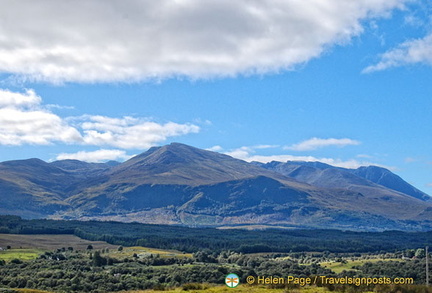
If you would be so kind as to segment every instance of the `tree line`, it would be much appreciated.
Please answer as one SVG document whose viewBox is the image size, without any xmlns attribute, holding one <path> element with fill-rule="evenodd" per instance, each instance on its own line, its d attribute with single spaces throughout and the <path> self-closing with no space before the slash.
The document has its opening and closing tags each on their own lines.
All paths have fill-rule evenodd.
<svg viewBox="0 0 432 293">
<path fill-rule="evenodd" d="M 187 252 L 194 252 L 205 249 L 217 252 L 229 250 L 244 253 L 275 252 L 329 251 L 343 253 L 355 252 L 366 253 L 384 251 L 388 252 L 423 247 L 427 245 L 432 246 L 432 231 L 426 232 L 406 232 L 396 231 L 374 232 L 358 232 L 334 230 L 294 230 L 272 229 L 257 231 L 251 231 L 235 229 L 227 230 L 222 230 L 211 228 L 193 228 L 178 226 L 112 222 L 51 220 L 40 219 L 34 220 L 26 220 L 16 216 L 0 216 L 0 233 L 27 234 L 69 234 L 93 241 L 105 241 L 111 244 L 127 246 L 143 246 L 167 249 L 175 249 Z"/>
<path fill-rule="evenodd" d="M 23 288 L 46 290 L 57 292 L 86 292 L 93 293 L 153 289 L 162 290 L 168 288 L 181 287 L 185 290 L 201 288 L 210 284 L 223 285 L 226 274 L 235 273 L 240 277 L 241 283 L 245 284 L 247 276 L 269 276 L 286 278 L 287 276 L 306 277 L 320 276 L 335 277 L 379 277 L 384 276 L 392 278 L 399 277 L 411 277 L 415 279 L 417 284 L 424 284 L 424 274 L 425 264 L 424 260 L 397 262 L 390 261 L 369 263 L 357 267 L 352 271 L 342 272 L 337 274 L 313 261 L 307 265 L 299 263 L 299 258 L 305 257 L 304 253 L 246 254 L 233 251 L 223 251 L 219 253 L 208 250 L 197 251 L 192 258 L 163 258 L 156 255 L 136 256 L 128 256 L 123 259 L 111 258 L 115 255 L 105 250 L 74 251 L 73 249 L 59 249 L 42 254 L 38 259 L 30 261 L 12 261 L 5 263 L 0 263 L 0 287 L 12 289 Z M 404 292 L 408 293 L 423 292 L 431 292 L 419 285 L 411 286 L 364 286 L 317 284 L 336 292 Z M 281 284 L 268 286 L 276 288 L 299 288 L 299 285 L 291 285 Z M 338 257 L 330 252 L 318 253 L 313 257 Z"/>
</svg>

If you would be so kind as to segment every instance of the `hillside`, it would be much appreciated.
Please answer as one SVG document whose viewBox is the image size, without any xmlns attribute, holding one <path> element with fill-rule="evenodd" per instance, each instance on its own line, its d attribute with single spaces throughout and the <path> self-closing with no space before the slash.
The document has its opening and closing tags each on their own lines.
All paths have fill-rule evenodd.
<svg viewBox="0 0 432 293">
<path fill-rule="evenodd" d="M 175 143 L 160 147 L 155 147 L 122 163 L 93 164 L 72 160 L 59 161 L 47 163 L 37 159 L 4 162 L 0 164 L 0 193 L 2 205 L 0 213 L 21 215 L 27 218 L 91 219 L 164 224 L 178 224 L 192 226 L 213 226 L 252 225 L 322 228 L 338 228 L 358 230 L 383 230 L 387 229 L 422 230 L 432 229 L 432 203 L 429 196 L 416 189 L 388 170 L 376 167 L 365 167 L 354 170 L 339 168 L 320 163 L 290 162 L 274 162 L 266 164 L 250 163 L 219 153 L 203 150 L 182 144 Z"/>
</svg>

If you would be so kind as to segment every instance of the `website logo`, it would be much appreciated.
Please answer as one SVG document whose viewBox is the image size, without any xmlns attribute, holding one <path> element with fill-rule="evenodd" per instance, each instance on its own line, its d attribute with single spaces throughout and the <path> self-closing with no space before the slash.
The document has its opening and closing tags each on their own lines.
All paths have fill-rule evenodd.
<svg viewBox="0 0 432 293">
<path fill-rule="evenodd" d="M 238 275 L 234 274 L 228 274 L 225 278 L 225 283 L 228 287 L 233 288 L 237 287 L 240 283 L 240 281 Z"/>
</svg>

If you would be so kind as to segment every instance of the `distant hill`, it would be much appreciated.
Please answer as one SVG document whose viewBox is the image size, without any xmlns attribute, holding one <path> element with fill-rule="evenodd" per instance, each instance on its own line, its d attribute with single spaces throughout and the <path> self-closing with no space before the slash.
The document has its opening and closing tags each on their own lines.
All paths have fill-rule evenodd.
<svg viewBox="0 0 432 293">
<path fill-rule="evenodd" d="M 9 161 L 0 163 L 0 213 L 19 215 L 25 217 L 33 217 L 37 218 L 46 216 L 65 209 L 69 208 L 69 204 L 64 201 L 68 188 L 76 182 L 75 178 L 67 172 L 55 167 L 50 164 L 38 159 L 27 159 L 29 160 Z"/>
<path fill-rule="evenodd" d="M 357 169 L 349 169 L 337 167 L 318 162 L 305 162 L 295 161 L 283 163 L 281 162 L 272 162 L 265 164 L 255 162 L 254 164 L 279 173 L 297 180 L 306 183 L 316 186 L 328 188 L 341 188 L 358 191 L 365 193 L 376 194 L 389 194 L 392 192 L 401 193 L 419 199 L 423 201 L 432 202 L 432 197 L 414 187 L 389 170 L 378 166 L 364 166 Z"/>
<path fill-rule="evenodd" d="M 427 201 L 431 201 L 432 199 L 430 196 L 419 190 L 408 183 L 398 176 L 387 169 L 375 166 L 369 166 L 365 167 L 361 167 L 357 169 L 350 171 L 356 175 L 362 177 L 368 180 L 386 187 L 393 190 L 398 191 L 402 193 L 407 194 L 419 199 Z"/>
<path fill-rule="evenodd" d="M 275 226 L 321 228 L 337 228 L 357 230 L 383 230 L 390 229 L 413 230 L 427 230 L 432 228 L 432 203 L 429 196 L 416 189 L 388 170 L 377 167 L 364 167 L 354 170 L 335 167 L 320 163 L 293 162 L 249 163 L 218 153 L 176 143 L 160 147 L 155 147 L 122 163 L 111 162 L 103 164 L 87 163 L 75 160 L 65 160 L 47 163 L 37 159 L 4 162 L 0 164 L 0 214 L 14 214 L 29 218 L 91 219 L 196 226 Z"/>
</svg>

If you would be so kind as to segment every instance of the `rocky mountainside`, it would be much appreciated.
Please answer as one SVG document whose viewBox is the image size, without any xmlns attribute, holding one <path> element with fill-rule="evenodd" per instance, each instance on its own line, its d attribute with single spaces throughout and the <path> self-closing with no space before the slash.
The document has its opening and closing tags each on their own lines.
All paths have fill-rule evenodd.
<svg viewBox="0 0 432 293">
<path fill-rule="evenodd" d="M 416 189 L 388 170 L 377 167 L 363 167 L 355 170 L 339 168 L 320 163 L 295 162 L 249 163 L 221 154 L 176 143 L 160 147 L 155 147 L 122 163 L 93 164 L 72 160 L 66 160 L 47 163 L 37 159 L 4 162 L 0 164 L 0 214 L 14 214 L 29 218 L 49 218 L 133 221 L 164 224 L 179 224 L 191 226 L 248 226 L 257 227 L 270 226 L 332 228 L 360 230 L 382 230 L 386 229 L 425 230 L 432 228 L 432 203 L 429 196 Z"/>
<path fill-rule="evenodd" d="M 365 194 L 377 195 L 378 194 L 386 194 L 395 196 L 399 193 L 419 199 L 423 201 L 432 202 L 432 198 L 428 195 L 414 187 L 389 170 L 378 166 L 366 166 L 355 169 L 349 169 L 337 167 L 322 163 L 316 162 L 307 162 L 294 161 L 285 163 L 279 162 L 272 162 L 265 164 L 253 162 L 256 165 L 277 172 L 301 182 L 307 183 L 315 186 L 329 188 L 342 188 L 361 192 Z"/>
</svg>

